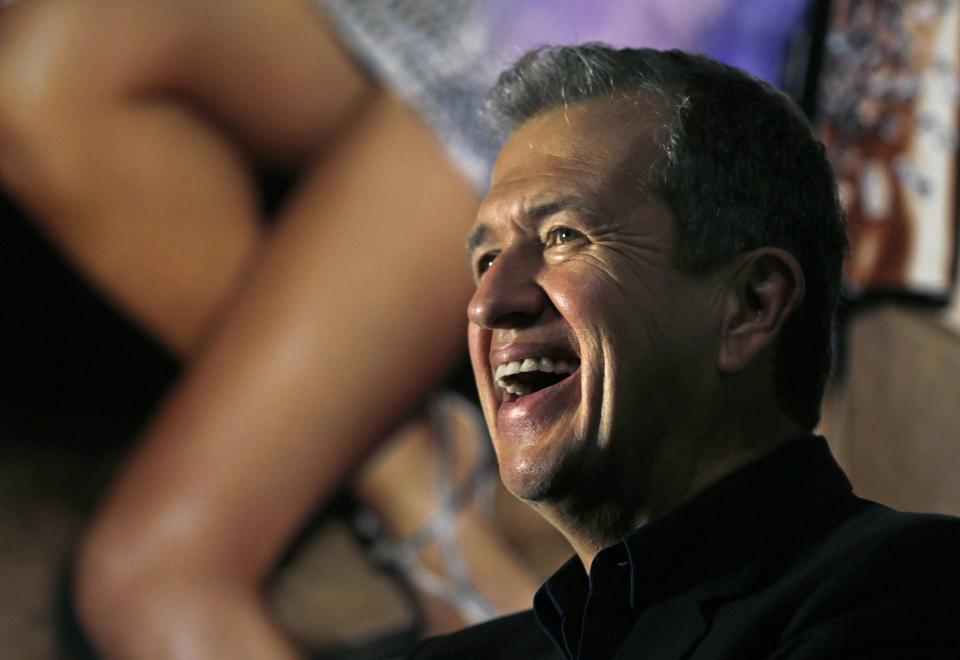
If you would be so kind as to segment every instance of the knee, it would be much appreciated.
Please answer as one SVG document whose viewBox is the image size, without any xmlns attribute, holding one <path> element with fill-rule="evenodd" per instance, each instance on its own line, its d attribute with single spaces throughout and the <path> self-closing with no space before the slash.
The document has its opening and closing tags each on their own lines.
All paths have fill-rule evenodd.
<svg viewBox="0 0 960 660">
<path fill-rule="evenodd" d="M 160 623 L 154 619 L 170 620 L 174 615 L 176 608 L 184 606 L 184 599 L 174 597 L 185 585 L 196 581 L 197 567 L 190 565 L 190 547 L 147 525 L 122 523 L 108 518 L 95 521 L 77 551 L 74 564 L 72 591 L 73 602 L 80 624 L 98 649 L 125 649 L 135 642 L 135 638 Z"/>
<path fill-rule="evenodd" d="M 62 127 L 77 116 L 85 80 L 79 69 L 83 66 L 84 54 L 76 51 L 77 38 L 93 29 L 88 3 L 65 0 L 24 0 L 5 8 L 0 17 L 0 109 L 0 171 L 7 186 L 17 193 L 16 181 L 25 182 L 39 175 L 35 167 L 53 145 L 72 143 L 63 139 Z"/>
<path fill-rule="evenodd" d="M 22 0 L 5 8 L 0 17 L 0 99 L 0 127 L 14 130 L 55 125 L 73 118 L 77 121 L 91 118 L 91 111 L 102 112 L 112 99 L 119 100 L 135 87 L 148 70 L 147 60 L 156 51 L 155 44 L 163 32 L 156 30 L 151 38 L 150 22 L 158 23 L 148 2 L 116 0 Z"/>
<path fill-rule="evenodd" d="M 97 649 L 110 657 L 137 657 L 147 643 L 155 651 L 173 644 L 184 630 L 198 630 L 214 624 L 224 609 L 240 603 L 258 603 L 260 578 L 241 572 L 228 561 L 229 547 L 209 528 L 189 523 L 190 516 L 170 512 L 166 515 L 117 514 L 108 508 L 94 523 L 81 544 L 75 559 L 72 586 L 73 603 L 80 623 Z"/>
<path fill-rule="evenodd" d="M 123 534 L 107 532 L 95 526 L 81 544 L 75 557 L 72 590 L 74 604 L 81 623 L 91 637 L 96 643 L 107 637 L 114 637 L 127 626 L 124 620 L 134 616 L 143 605 L 144 590 L 139 587 L 144 575 L 149 575 L 151 560 L 146 556 L 130 548 L 124 548 Z"/>
<path fill-rule="evenodd" d="M 33 186 L 56 181 L 70 159 L 65 157 L 96 139 L 93 126 L 111 115 L 110 104 L 122 102 L 124 87 L 130 84 L 129 73 L 133 58 L 129 54 L 130 35 L 126 34 L 133 9 L 126 10 L 127 18 L 122 21 L 113 19 L 122 15 L 117 0 L 78 2 L 74 0 L 22 0 L 2 9 L 0 19 L 0 178 L 11 192 L 29 195 Z M 142 4 L 130 2 L 131 7 Z"/>
<path fill-rule="evenodd" d="M 63 103 L 85 85 L 84 77 L 79 70 L 84 65 L 85 53 L 78 52 L 84 34 L 93 31 L 91 11 L 87 3 L 79 3 L 68 0 L 27 0 L 11 5 L 0 19 L 0 94 L 4 100 L 0 110 L 1 125 L 5 130 L 22 130 L 49 122 L 58 110 L 66 114 L 70 113 Z"/>
</svg>

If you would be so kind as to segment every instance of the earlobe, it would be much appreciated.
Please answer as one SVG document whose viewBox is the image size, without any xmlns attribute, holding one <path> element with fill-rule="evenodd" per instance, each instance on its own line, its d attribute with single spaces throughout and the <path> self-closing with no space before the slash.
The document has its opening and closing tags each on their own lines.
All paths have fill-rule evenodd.
<svg viewBox="0 0 960 660">
<path fill-rule="evenodd" d="M 720 351 L 718 357 L 718 368 L 721 373 L 732 374 L 745 368 L 766 348 L 774 344 L 783 324 L 798 308 L 804 296 L 804 277 L 798 262 L 792 254 L 779 248 L 764 247 L 742 255 L 734 262 L 725 296 Z"/>
</svg>

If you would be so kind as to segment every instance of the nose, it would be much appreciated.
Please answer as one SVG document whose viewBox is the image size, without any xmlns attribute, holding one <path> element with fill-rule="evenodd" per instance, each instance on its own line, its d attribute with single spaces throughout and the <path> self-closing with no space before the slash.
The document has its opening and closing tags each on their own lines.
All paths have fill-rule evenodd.
<svg viewBox="0 0 960 660">
<path fill-rule="evenodd" d="M 472 323 L 485 328 L 508 328 L 523 327 L 533 324 L 550 304 L 548 296 L 538 282 L 537 277 L 543 262 L 539 251 L 519 247 L 501 252 L 480 279 L 476 290 L 468 305 L 468 318 Z"/>
</svg>

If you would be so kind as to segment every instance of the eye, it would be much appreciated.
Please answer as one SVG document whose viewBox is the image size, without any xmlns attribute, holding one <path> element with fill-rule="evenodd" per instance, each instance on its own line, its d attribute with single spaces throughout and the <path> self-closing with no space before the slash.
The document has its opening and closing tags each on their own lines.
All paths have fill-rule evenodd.
<svg viewBox="0 0 960 660">
<path fill-rule="evenodd" d="M 563 226 L 553 227 L 548 233 L 546 245 L 549 246 L 572 243 L 585 237 L 582 233 L 574 229 Z"/>
<path fill-rule="evenodd" d="M 478 277 L 483 275 L 490 268 L 497 257 L 498 253 L 492 252 L 490 253 L 485 253 L 478 259 L 476 268 Z"/>
</svg>

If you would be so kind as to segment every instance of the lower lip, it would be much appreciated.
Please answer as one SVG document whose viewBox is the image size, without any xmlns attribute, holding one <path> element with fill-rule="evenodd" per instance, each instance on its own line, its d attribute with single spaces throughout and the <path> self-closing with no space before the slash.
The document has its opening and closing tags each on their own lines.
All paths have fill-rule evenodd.
<svg viewBox="0 0 960 660">
<path fill-rule="evenodd" d="M 526 426 L 558 417 L 564 412 L 571 409 L 579 401 L 580 387 L 580 369 L 578 368 L 573 374 L 561 381 L 551 386 L 521 397 L 513 401 L 505 401 L 500 403 L 497 416 L 498 426 L 502 431 L 505 426 L 520 424 Z"/>
</svg>

